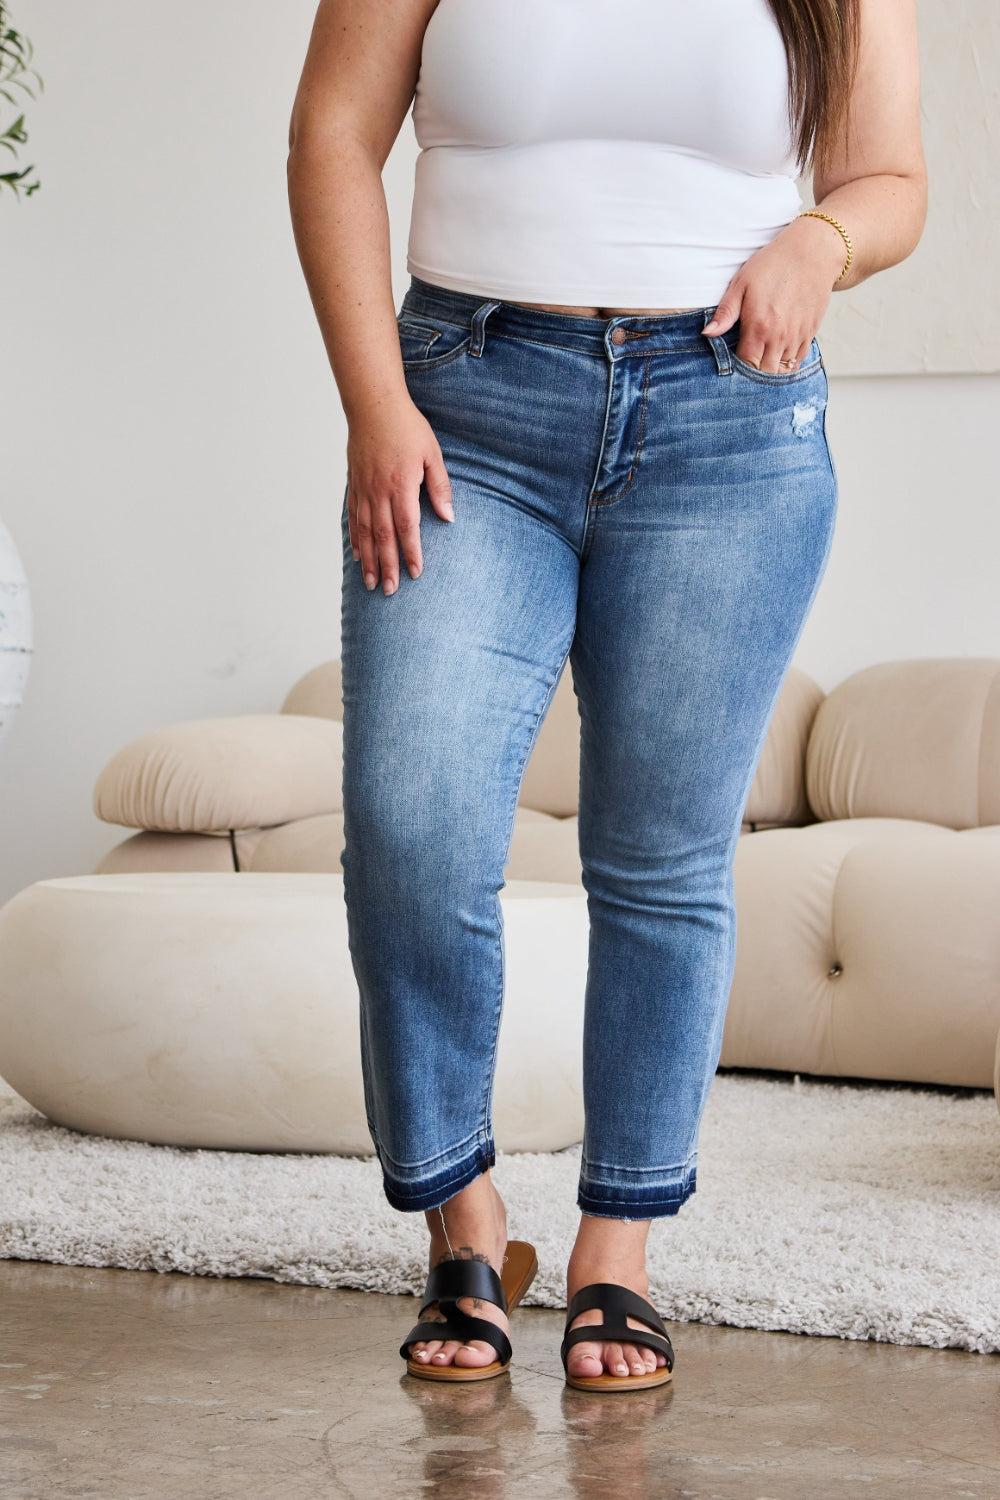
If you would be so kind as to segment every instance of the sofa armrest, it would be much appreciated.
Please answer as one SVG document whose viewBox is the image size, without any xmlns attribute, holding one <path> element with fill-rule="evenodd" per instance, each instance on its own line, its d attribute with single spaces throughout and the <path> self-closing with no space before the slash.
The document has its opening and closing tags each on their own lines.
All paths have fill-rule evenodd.
<svg viewBox="0 0 1000 1500">
<path fill-rule="evenodd" d="M 342 724 L 338 721 L 291 714 L 264 714 L 202 719 L 174 724 L 141 736 L 118 751 L 100 773 L 94 789 L 93 810 L 102 821 L 131 828 L 178 833 L 211 833 L 273 826 L 306 817 L 342 810 Z"/>
</svg>

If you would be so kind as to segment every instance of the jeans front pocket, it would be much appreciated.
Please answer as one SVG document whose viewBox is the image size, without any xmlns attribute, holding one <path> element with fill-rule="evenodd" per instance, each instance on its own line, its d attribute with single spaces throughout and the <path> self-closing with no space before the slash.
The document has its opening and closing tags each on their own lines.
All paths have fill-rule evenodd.
<svg viewBox="0 0 1000 1500">
<path fill-rule="evenodd" d="M 397 328 L 404 371 L 413 372 L 435 369 L 461 357 L 471 345 L 472 331 L 469 326 L 430 318 L 403 310 L 397 317 Z"/>
<path fill-rule="evenodd" d="M 822 354 L 817 339 L 813 337 L 808 354 L 797 369 L 781 372 L 773 372 L 761 370 L 741 359 L 736 353 L 736 347 L 739 341 L 739 328 L 738 323 L 726 338 L 734 371 L 760 383 L 783 385 L 791 384 L 810 376 L 823 366 Z"/>
</svg>

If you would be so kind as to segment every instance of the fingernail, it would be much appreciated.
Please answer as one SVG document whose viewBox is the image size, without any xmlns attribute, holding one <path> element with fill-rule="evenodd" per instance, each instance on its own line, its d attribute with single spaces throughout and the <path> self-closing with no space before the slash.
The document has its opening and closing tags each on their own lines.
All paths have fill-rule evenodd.
<svg viewBox="0 0 1000 1500">
<path fill-rule="evenodd" d="M 706 324 L 703 330 L 704 333 L 711 333 L 718 326 L 717 321 L 713 319 L 713 320 Z"/>
<path fill-rule="evenodd" d="M 358 549 L 352 547 L 352 553 L 354 561 L 360 561 L 360 553 Z"/>
<path fill-rule="evenodd" d="M 445 506 L 446 518 L 449 522 L 454 521 L 455 517 L 453 507 L 449 504 Z"/>
<path fill-rule="evenodd" d="M 395 591 L 396 585 L 394 581 L 390 580 L 386 580 L 384 587 L 385 594 L 388 595 Z"/>
<path fill-rule="evenodd" d="M 414 578 L 418 577 L 421 571 L 421 568 L 415 564 L 409 566 L 409 570 L 410 576 Z"/>
<path fill-rule="evenodd" d="M 364 576 L 364 580 L 367 588 L 370 590 L 374 589 L 376 582 L 375 574 L 367 573 Z"/>
</svg>

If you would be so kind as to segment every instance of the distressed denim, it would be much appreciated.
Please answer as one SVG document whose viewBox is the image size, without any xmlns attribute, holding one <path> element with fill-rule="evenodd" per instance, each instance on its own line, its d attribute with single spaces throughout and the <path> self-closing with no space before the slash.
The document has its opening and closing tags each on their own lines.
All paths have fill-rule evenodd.
<svg viewBox="0 0 1000 1500">
<path fill-rule="evenodd" d="M 600 318 L 541 312 L 411 278 L 397 320 L 408 391 L 438 438 L 452 486 L 455 521 L 441 520 L 420 488 L 423 573 L 413 580 L 403 564 L 397 592 L 368 591 L 351 551 L 345 490 L 343 512 L 344 875 L 351 957 L 358 985 L 366 1112 L 389 1203 L 404 1211 L 441 1205 L 496 1161 L 490 1104 L 505 981 L 501 892 L 523 771 L 567 660 L 580 712 L 579 846 L 590 924 L 582 1064 L 585 1118 L 577 1205 L 587 1214 L 637 1220 L 675 1214 L 695 1189 L 699 1125 L 718 1060 L 735 956 L 736 919 L 732 867 L 742 816 L 776 700 L 827 563 L 837 508 L 837 480 L 824 429 L 828 381 L 817 340 L 798 371 L 768 375 L 736 358 L 739 325 L 709 340 L 702 331 L 714 311 Z"/>
</svg>

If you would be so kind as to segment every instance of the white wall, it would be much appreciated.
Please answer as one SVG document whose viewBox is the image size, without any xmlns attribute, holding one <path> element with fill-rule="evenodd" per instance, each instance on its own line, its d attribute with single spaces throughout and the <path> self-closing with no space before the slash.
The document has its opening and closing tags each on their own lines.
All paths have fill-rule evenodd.
<svg viewBox="0 0 1000 1500">
<path fill-rule="evenodd" d="M 1000 9 L 993 0 L 917 0 L 922 138 L 930 186 L 927 220 L 917 249 L 887 275 L 872 276 L 845 295 L 835 297 L 824 323 L 826 368 L 839 375 L 965 372 L 1000 372 L 1000 259 L 996 253 L 1000 226 L 1000 180 L 997 145 L 1000 125 Z M 976 314 L 972 319 L 955 316 L 955 288 L 975 288 Z M 815 201 L 805 192 L 808 207 Z"/>
<path fill-rule="evenodd" d="M 25 705 L 0 749 L 0 900 L 36 878 L 86 871 L 124 834 L 95 821 L 90 802 L 93 779 L 124 741 L 174 719 L 275 709 L 298 674 L 339 653 L 339 523 L 346 431 L 291 239 L 284 176 L 288 115 L 312 19 L 313 1 L 214 0 L 212 5 L 15 0 L 14 23 L 32 38 L 47 92 L 29 111 L 30 144 L 21 161 L 36 163 L 43 188 L 27 202 L 0 198 L 2 297 L 0 513 L 18 544 L 31 581 L 37 638 Z M 796 660 L 828 688 L 860 665 L 903 655 L 1000 654 L 995 572 L 1000 530 L 996 458 L 1000 377 L 955 375 L 832 379 L 827 424 L 841 485 L 839 527 L 831 562 Z M 404 259 L 414 147 L 408 121 L 387 167 L 397 303 L 406 285 Z M 976 317 L 975 289 L 955 286 L 954 317 Z"/>
</svg>

